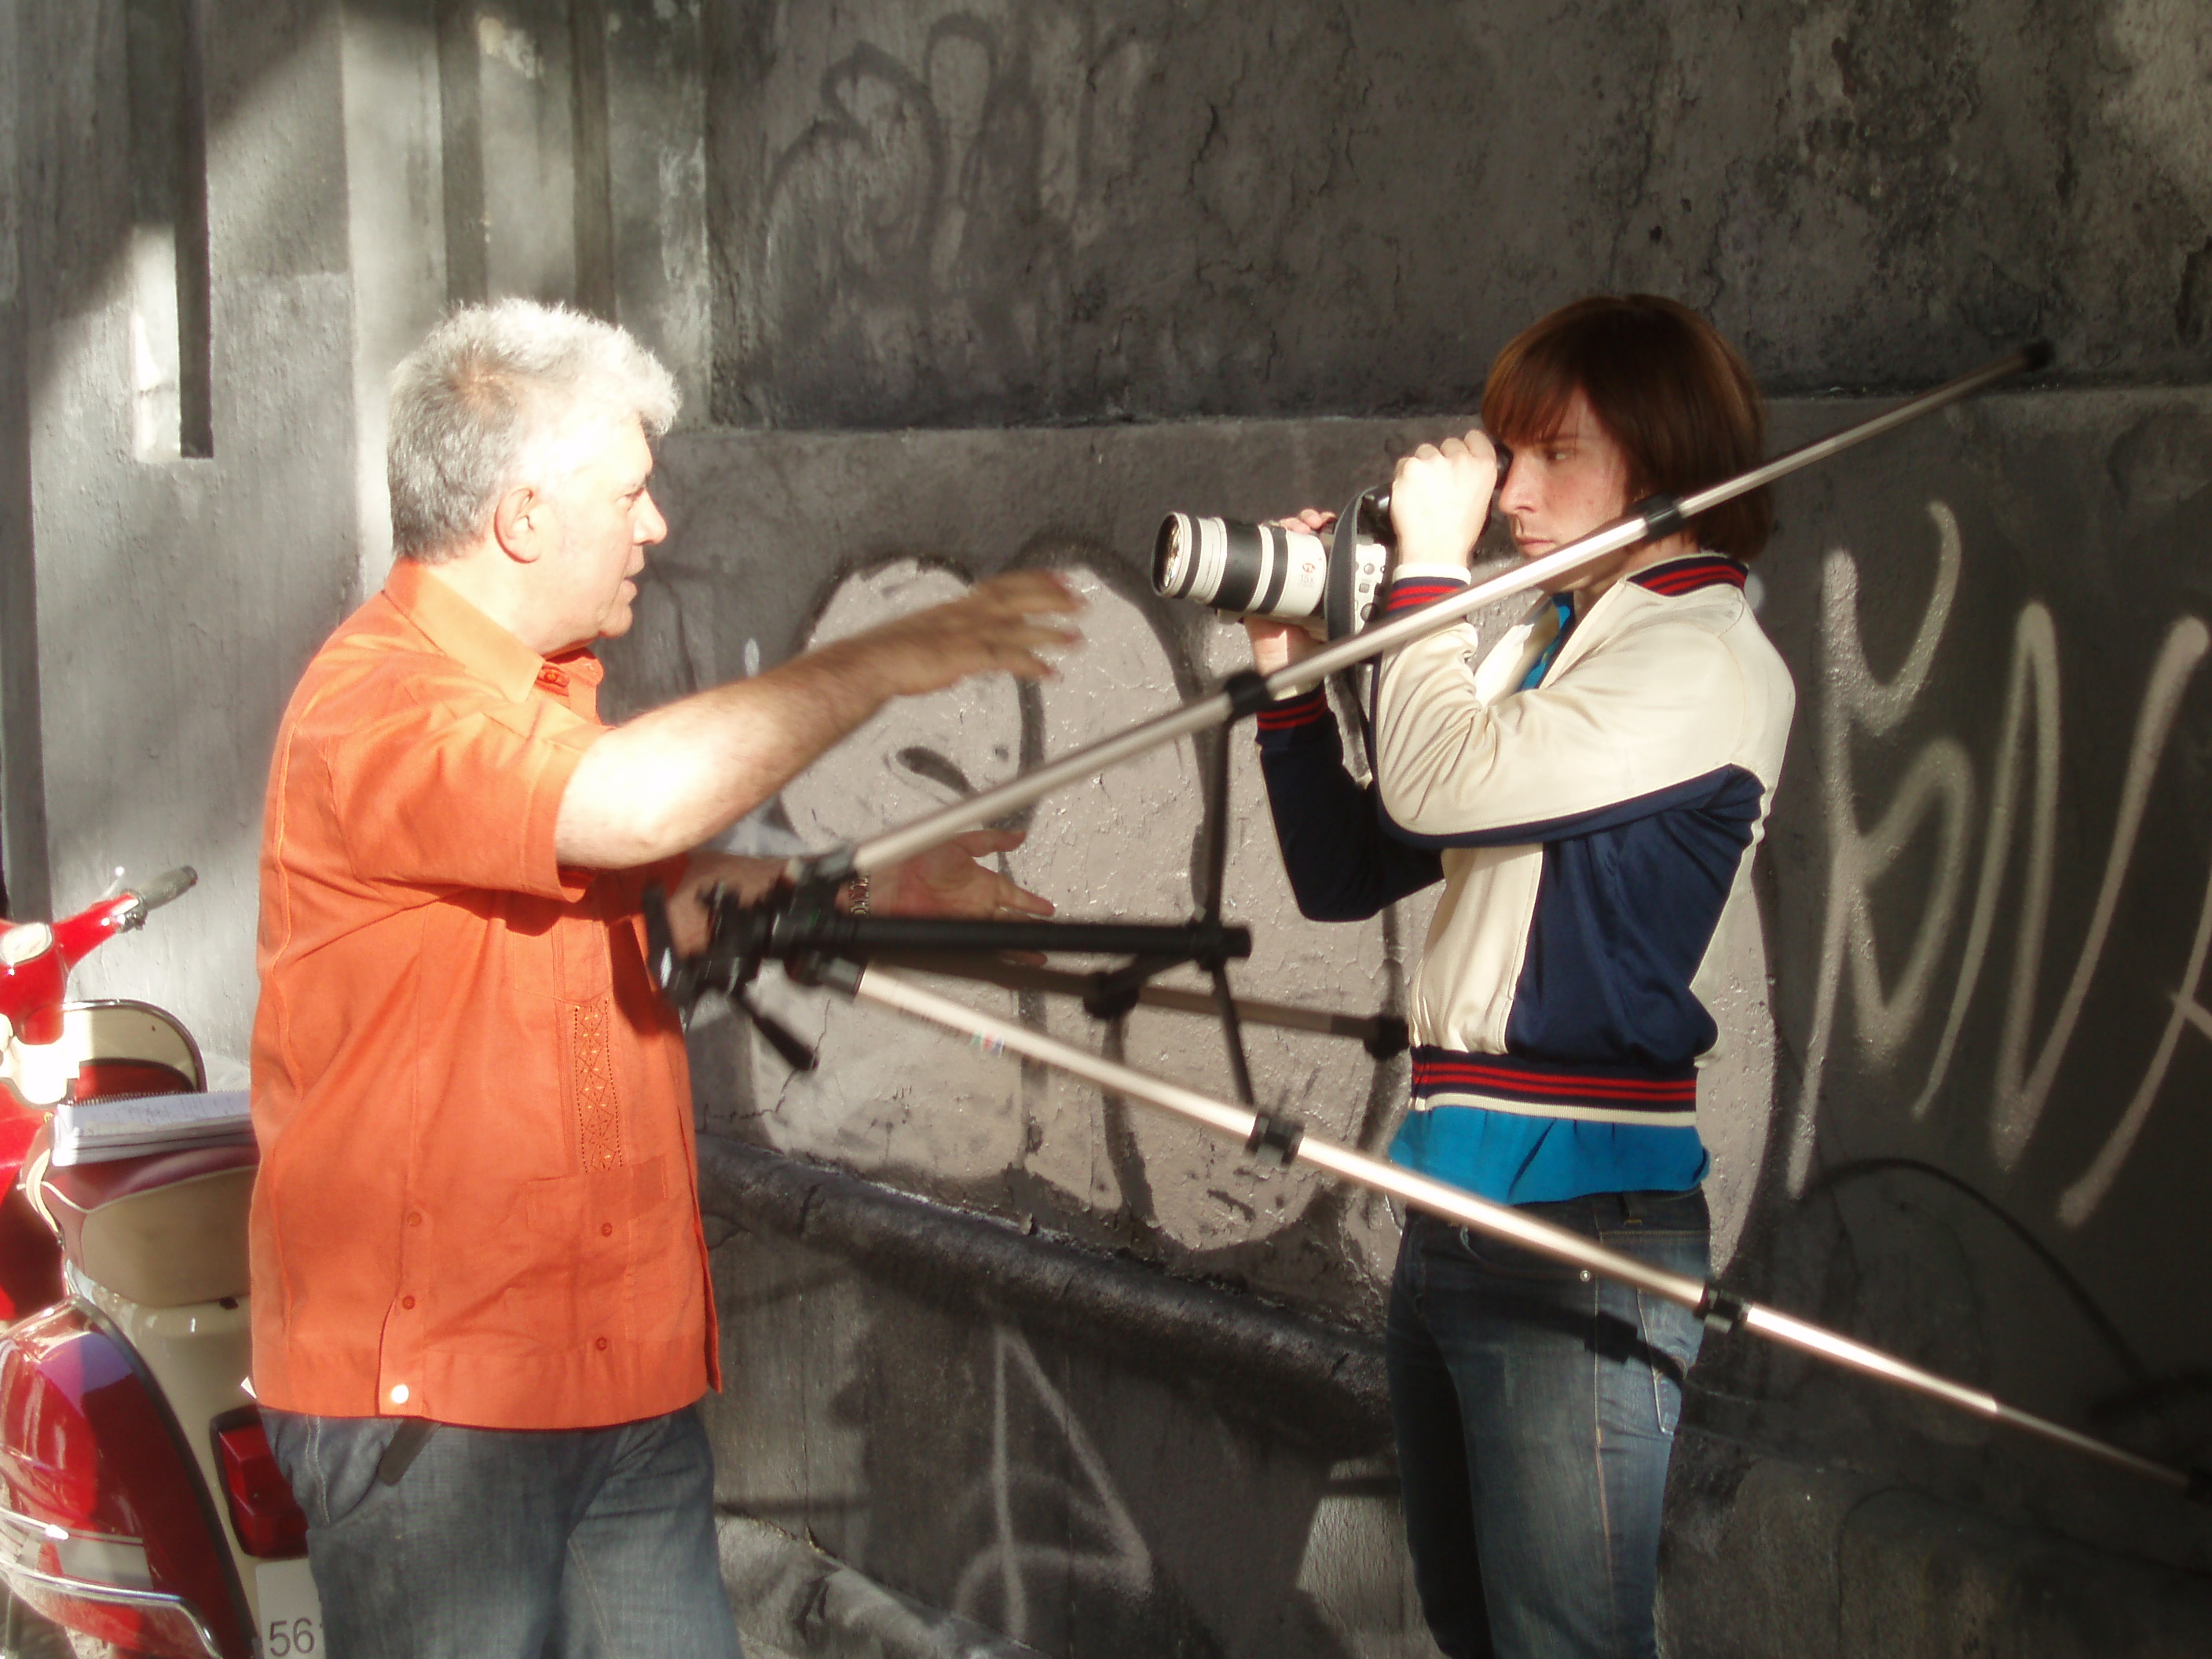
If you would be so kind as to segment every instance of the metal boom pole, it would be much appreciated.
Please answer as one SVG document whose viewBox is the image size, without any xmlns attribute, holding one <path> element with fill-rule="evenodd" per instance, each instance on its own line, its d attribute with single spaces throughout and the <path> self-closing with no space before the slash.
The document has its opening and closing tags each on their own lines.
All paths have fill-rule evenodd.
<svg viewBox="0 0 2212 1659">
<path fill-rule="evenodd" d="M 902 827 L 825 854 L 794 860 L 793 879 L 831 879 L 882 870 L 970 830 L 988 824 L 1071 783 L 1319 684 L 1331 674 L 1440 631 L 1488 604 L 1539 586 L 1605 555 L 1678 532 L 1687 520 L 1711 508 L 1975 394 L 2000 380 L 2044 367 L 2051 356 L 2047 343 L 2026 345 L 1885 412 L 1770 460 L 1756 469 L 1681 497 L 1656 496 L 1638 504 L 1620 518 L 1550 553 L 1408 615 L 1364 629 L 1265 678 L 1229 685 Z"/>
<path fill-rule="evenodd" d="M 1990 1394 L 1946 1378 L 1866 1344 L 1765 1305 L 1730 1296 L 1711 1282 L 1670 1272 L 1540 1219 L 1313 1135 L 1251 1106 L 1237 1105 L 1176 1085 L 936 994 L 882 968 L 817 959 L 807 964 L 810 981 L 954 1030 L 1064 1071 L 1113 1093 L 1168 1111 L 1242 1140 L 1267 1163 L 1303 1162 L 1457 1223 L 1662 1297 L 1691 1310 L 1718 1332 L 1740 1327 L 1778 1343 L 1929 1397 L 2002 1426 L 2053 1443 L 2165 1486 L 2199 1503 L 2212 1503 L 2212 1474 L 2160 1462 L 2006 1404 Z"/>
</svg>

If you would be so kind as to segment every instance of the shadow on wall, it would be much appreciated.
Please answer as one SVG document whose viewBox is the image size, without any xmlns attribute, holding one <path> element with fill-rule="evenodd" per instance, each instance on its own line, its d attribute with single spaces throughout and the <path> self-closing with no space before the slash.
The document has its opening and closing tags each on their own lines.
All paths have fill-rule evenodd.
<svg viewBox="0 0 2212 1659">
<path fill-rule="evenodd" d="M 2039 1412 L 2185 1462 L 2212 1443 L 2203 1331 L 2170 1310 L 2194 1303 L 2207 1214 L 2194 1188 L 2212 1122 L 2185 1104 L 2212 1063 L 2201 1017 L 2208 797 L 2199 662 L 2212 601 L 2196 556 L 2212 531 L 2212 428 L 2199 394 L 2003 398 L 1784 488 L 1762 617 L 1798 677 L 1804 714 L 1761 860 L 1766 944 L 1736 940 L 1735 1072 L 1704 1092 L 1734 1285 Z M 959 587 L 965 577 L 908 549 L 955 549 L 962 571 L 1035 561 L 1088 570 L 1092 649 L 1033 694 L 988 684 L 891 710 L 786 794 L 776 830 L 815 846 L 865 833 L 1152 713 L 1242 660 L 1234 631 L 1144 591 L 1132 556 L 1168 504 L 1249 511 L 1335 493 L 1408 431 L 1316 422 L 1030 433 L 700 438 L 671 450 L 684 574 L 649 597 L 633 661 L 672 689 L 762 639 L 801 645 Z M 1228 1147 L 887 1016 L 796 999 L 783 1006 L 825 1042 L 823 1073 L 796 1079 L 728 1023 L 702 1030 L 698 1075 L 708 1122 L 766 1144 L 1372 1325 L 1393 1237 L 1389 1216 L 1293 1176 L 1263 1182 Z M 2212 1564 L 2202 1527 L 2076 1462 L 1993 1438 L 1986 1425 L 1742 1340 L 1711 1345 L 1686 1419 L 1754 1444 L 1830 1460 L 2155 1559 Z M 1188 750 L 1163 753 L 1038 807 L 1009 870 L 1075 914 L 1184 914 L 1200 772 Z M 1322 929 L 1294 916 L 1245 739 L 1237 738 L 1228 911 L 1255 927 L 1258 953 L 1237 982 L 1252 994 L 1365 1010 L 1388 1004 L 1420 921 Z M 1325 1038 L 1279 1038 L 1261 1056 L 1261 1089 L 1337 1137 L 1378 1146 L 1403 1085 Z M 1226 1083 L 1215 1037 L 1200 1023 L 1149 1011 L 1101 1035 L 1067 1012 L 970 988 L 961 993 L 1217 1091 Z M 1844 425 L 1854 410 L 1834 402 L 1778 410 L 1783 443 Z M 850 563 L 804 557 L 822 539 L 854 550 Z M 2031 1121 L 2017 1103 L 2040 1072 L 2048 1089 Z M 1773 1048 L 1763 1048 L 1768 961 L 1773 963 Z"/>
<path fill-rule="evenodd" d="M 769 1521 L 921 1601 L 1055 1656 L 1279 1654 L 1316 1659 L 1430 1652 L 1410 1601 L 1376 1346 L 1218 1291 L 1164 1281 L 1153 1271 L 871 1188 L 860 1182 L 709 1139 L 702 1144 L 725 1334 L 726 1392 L 708 1404 L 723 1511 Z"/>
<path fill-rule="evenodd" d="M 798 990 L 773 975 L 762 1000 L 817 1042 L 830 1064 L 795 1074 L 757 1043 L 750 1057 L 750 1097 L 732 1126 L 786 1152 L 950 1194 L 985 1194 L 1096 1241 L 1129 1244 L 1188 1272 L 1265 1288 L 1364 1320 L 1374 1318 L 1396 1245 L 1396 1227 L 1381 1200 L 1305 1170 L 1268 1174 L 1236 1144 L 1048 1070 L 992 1056 L 897 1015 Z M 776 809 L 740 829 L 741 845 L 783 852 L 832 846 L 912 818 L 1126 726 L 1140 714 L 1248 664 L 1241 629 L 1206 624 L 1195 655 L 1158 619 L 1164 602 L 1132 588 L 1120 565 L 1079 567 L 1086 645 L 1040 686 L 994 678 L 891 706 L 783 792 Z M 1192 912 L 1206 790 L 1190 744 L 1163 750 L 1048 799 L 1010 823 L 1030 838 L 1000 864 L 1070 916 L 1180 918 Z M 1232 735 L 1227 914 L 1255 928 L 1255 958 L 1231 973 L 1246 994 L 1359 1013 L 1401 1012 L 1408 939 L 1425 929 L 1433 893 L 1359 926 L 1306 922 L 1289 895 L 1249 732 Z M 1723 1176 L 1715 1187 L 1719 1259 L 1733 1249 L 1765 1136 L 1772 1072 L 1763 948 L 1755 929 L 1723 943 L 1734 971 L 1722 1018 L 1728 1043 L 1708 1078 L 1705 1110 Z M 1377 1066 L 1353 1041 L 1254 1027 L 1246 1033 L 1258 1093 L 1330 1138 L 1376 1152 L 1386 1145 L 1406 1095 L 1403 1060 Z M 966 985 L 955 994 L 994 1012 L 1224 1098 L 1232 1093 L 1219 1031 L 1209 1019 L 1144 1008 L 1103 1029 L 1068 1000 Z M 945 568 L 897 559 L 843 580 L 806 638 L 810 647 L 965 591 L 965 580 Z"/>
</svg>

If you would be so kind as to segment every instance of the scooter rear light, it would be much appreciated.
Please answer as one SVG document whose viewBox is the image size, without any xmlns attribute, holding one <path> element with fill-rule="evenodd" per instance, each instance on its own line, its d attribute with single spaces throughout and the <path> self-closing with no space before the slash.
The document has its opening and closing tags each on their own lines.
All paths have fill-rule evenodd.
<svg viewBox="0 0 2212 1659">
<path fill-rule="evenodd" d="M 5 1528 L 24 1550 L 14 1559 L 60 1584 L 25 1580 L 12 1586 L 48 1617 L 77 1632 L 137 1653 L 198 1659 L 208 1651 L 191 1620 L 204 1620 L 219 1652 L 245 1659 L 252 1638 L 216 1509 L 171 1418 L 127 1343 L 87 1308 L 66 1304 L 22 1321 L 0 1335 L 0 1502 L 9 1513 Z M 184 1606 L 131 1603 L 130 1592 L 177 1598 Z"/>
<path fill-rule="evenodd" d="M 307 1521 L 277 1465 L 258 1413 L 252 1407 L 216 1420 L 216 1446 L 233 1528 L 242 1547 L 256 1558 L 296 1558 L 305 1553 Z"/>
</svg>

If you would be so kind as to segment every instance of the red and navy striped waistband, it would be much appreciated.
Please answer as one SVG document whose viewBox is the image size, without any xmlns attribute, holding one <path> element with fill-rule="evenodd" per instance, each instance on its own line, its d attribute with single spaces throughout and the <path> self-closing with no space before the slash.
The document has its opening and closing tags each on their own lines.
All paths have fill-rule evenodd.
<svg viewBox="0 0 2212 1659">
<path fill-rule="evenodd" d="M 1472 1054 L 1425 1044 L 1413 1049 L 1413 1095 L 1415 1104 L 1450 1103 L 1450 1097 L 1475 1096 L 1510 1103 L 1539 1115 L 1548 1111 L 1678 1116 L 1695 1110 L 1697 1079 L 1694 1064 L 1664 1072 L 1624 1067 L 1575 1066 L 1509 1054 Z"/>
</svg>

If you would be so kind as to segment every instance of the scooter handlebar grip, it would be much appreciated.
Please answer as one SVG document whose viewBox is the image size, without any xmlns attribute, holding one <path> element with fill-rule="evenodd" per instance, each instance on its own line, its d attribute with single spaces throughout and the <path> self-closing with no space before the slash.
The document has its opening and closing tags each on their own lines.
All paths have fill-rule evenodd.
<svg viewBox="0 0 2212 1659">
<path fill-rule="evenodd" d="M 151 911 L 175 900 L 197 884 L 197 871 L 189 866 L 177 867 L 161 874 L 137 889 L 137 895 L 145 911 Z"/>
</svg>

